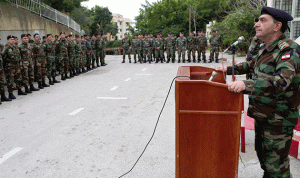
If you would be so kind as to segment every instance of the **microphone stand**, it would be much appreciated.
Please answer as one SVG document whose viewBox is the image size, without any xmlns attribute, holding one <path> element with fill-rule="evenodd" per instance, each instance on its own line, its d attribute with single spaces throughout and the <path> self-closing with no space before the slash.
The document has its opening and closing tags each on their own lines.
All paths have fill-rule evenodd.
<svg viewBox="0 0 300 178">
<path fill-rule="evenodd" d="M 231 51 L 232 51 L 232 56 L 233 54 L 232 59 L 232 82 L 234 82 L 234 69 L 235 61 L 234 63 L 235 59 L 236 49 L 235 45 L 233 45 L 229 47 L 228 50 Z"/>
</svg>

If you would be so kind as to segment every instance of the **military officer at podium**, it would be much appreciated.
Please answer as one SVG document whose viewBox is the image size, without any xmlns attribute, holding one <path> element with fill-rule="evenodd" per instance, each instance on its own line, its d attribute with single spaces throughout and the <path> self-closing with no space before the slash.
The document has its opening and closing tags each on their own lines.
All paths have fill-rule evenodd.
<svg viewBox="0 0 300 178">
<path fill-rule="evenodd" d="M 255 71 L 254 72 L 253 78 L 248 80 L 232 82 L 228 86 L 229 91 L 238 93 L 242 92 L 249 95 L 249 101 L 248 116 L 255 118 L 255 149 L 262 168 L 264 172 L 264 178 L 291 178 L 289 159 L 289 152 L 293 135 L 293 130 L 298 121 L 299 115 L 300 91 L 300 46 L 296 43 L 286 37 L 284 33 L 288 28 L 288 21 L 294 20 L 291 16 L 285 12 L 280 10 L 268 7 L 262 7 L 261 14 L 254 26 L 256 33 L 256 37 L 262 41 L 259 47 L 258 55 L 254 55 L 252 60 L 235 65 L 234 70 L 235 74 L 243 74 L 251 70 Z M 227 71 L 227 75 L 232 73 L 232 67 L 225 67 L 218 66 L 217 71 Z"/>
</svg>

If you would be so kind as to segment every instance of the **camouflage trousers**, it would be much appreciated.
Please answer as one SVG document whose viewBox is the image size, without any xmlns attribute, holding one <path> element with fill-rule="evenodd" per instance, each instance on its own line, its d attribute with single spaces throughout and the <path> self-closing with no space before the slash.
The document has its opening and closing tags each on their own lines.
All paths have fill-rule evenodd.
<svg viewBox="0 0 300 178">
<path fill-rule="evenodd" d="M 14 91 L 14 83 L 16 84 L 16 88 L 19 89 L 21 89 L 21 85 L 22 81 L 21 73 L 20 69 L 19 64 L 11 63 L 6 63 L 4 71 L 6 76 L 7 82 L 8 92 L 11 93 Z"/>
<path fill-rule="evenodd" d="M 175 60 L 175 54 L 174 56 L 175 52 L 175 49 L 172 47 L 167 47 L 166 49 L 167 55 L 167 59 L 170 60 L 170 59 Z"/>
<path fill-rule="evenodd" d="M 0 94 L 3 93 L 4 93 L 5 79 L 4 69 L 1 65 L 0 68 Z"/>
<path fill-rule="evenodd" d="M 148 61 L 152 60 L 150 59 L 151 57 L 150 58 L 151 53 L 151 49 L 149 48 L 144 48 L 143 51 L 143 59 L 146 61 L 148 57 Z"/>
<path fill-rule="evenodd" d="M 79 65 L 81 69 L 82 68 L 85 67 L 86 63 L 86 54 L 85 52 L 82 56 L 81 60 Z"/>
<path fill-rule="evenodd" d="M 103 64 L 105 63 L 105 59 L 106 49 L 104 48 L 98 51 L 100 52 L 98 54 L 100 58 L 100 63 Z"/>
<path fill-rule="evenodd" d="M 92 66 L 94 66 L 97 60 L 96 53 L 96 52 L 94 49 L 91 54 L 91 57 L 92 61 L 91 62 Z"/>
<path fill-rule="evenodd" d="M 138 57 L 139 61 L 143 61 L 143 50 L 141 49 L 139 49 Z"/>
<path fill-rule="evenodd" d="M 74 65 L 75 70 L 79 70 L 81 68 L 80 63 L 81 65 L 81 55 L 76 55 Z"/>
<path fill-rule="evenodd" d="M 123 48 L 123 60 L 125 60 L 126 53 L 128 55 L 128 59 L 131 60 L 131 48 Z"/>
<path fill-rule="evenodd" d="M 291 178 L 290 169 L 289 158 L 289 154 L 293 133 L 294 127 L 287 127 L 270 125 L 260 121 L 255 121 L 255 148 L 261 167 L 264 171 L 264 174 L 272 178 Z"/>
<path fill-rule="evenodd" d="M 74 69 L 75 57 L 75 56 L 70 55 L 69 58 L 69 71 L 73 70 Z"/>
<path fill-rule="evenodd" d="M 188 60 L 191 60 L 191 54 L 194 61 L 196 58 L 195 51 L 196 53 L 196 47 L 188 47 Z"/>
<path fill-rule="evenodd" d="M 55 58 L 53 57 L 47 57 L 47 62 L 46 66 L 47 70 L 47 75 L 48 79 L 50 79 L 56 77 L 56 71 Z"/>
<path fill-rule="evenodd" d="M 201 47 L 199 46 L 197 50 L 198 54 L 198 61 L 200 61 L 201 60 L 201 56 L 202 54 L 202 59 L 204 62 L 206 59 L 206 53 L 205 55 L 206 52 L 205 47 Z"/>
<path fill-rule="evenodd" d="M 91 51 L 90 51 L 86 53 L 86 67 L 90 67 L 91 66 L 92 56 Z"/>
<path fill-rule="evenodd" d="M 133 48 L 134 58 L 135 62 L 137 58 L 136 57 L 137 55 L 139 59 L 139 48 Z"/>
<path fill-rule="evenodd" d="M 60 70 L 61 74 L 67 74 L 69 69 L 69 60 L 67 56 L 68 55 L 63 55 L 65 56 L 59 56 L 59 60 Z"/>
<path fill-rule="evenodd" d="M 31 61 L 23 61 L 22 69 L 20 69 L 22 78 L 22 86 L 28 86 L 33 84 L 34 80 L 34 69 L 33 62 Z"/>
<path fill-rule="evenodd" d="M 162 60 L 163 58 L 164 53 L 163 49 L 156 49 L 155 52 L 155 56 L 156 60 Z"/>
<path fill-rule="evenodd" d="M 38 59 L 35 61 L 41 65 L 39 66 L 35 65 L 35 78 L 37 82 L 42 82 L 45 78 L 47 74 L 46 65 L 46 60 L 44 59 Z"/>
<path fill-rule="evenodd" d="M 153 57 L 154 60 L 156 57 L 155 53 L 156 51 L 153 47 L 151 50 L 151 61 Z"/>
<path fill-rule="evenodd" d="M 100 51 L 102 50 L 96 50 L 96 63 L 97 65 L 100 64 Z"/>
<path fill-rule="evenodd" d="M 184 62 L 185 60 L 185 56 L 186 52 L 184 47 L 178 47 L 178 60 L 180 61 L 182 55 L 182 58 Z"/>
<path fill-rule="evenodd" d="M 215 59 L 218 59 L 219 53 L 219 47 L 217 46 L 211 46 L 210 52 L 210 56 L 209 59 L 213 60 L 215 56 Z"/>
</svg>

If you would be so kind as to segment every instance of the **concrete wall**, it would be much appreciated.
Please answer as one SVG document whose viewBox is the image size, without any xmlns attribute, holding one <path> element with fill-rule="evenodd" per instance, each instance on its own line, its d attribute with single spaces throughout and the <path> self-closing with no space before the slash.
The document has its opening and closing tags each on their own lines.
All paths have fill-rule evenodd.
<svg viewBox="0 0 300 178">
<path fill-rule="evenodd" d="M 0 37 L 1 39 L 0 44 L 6 44 L 7 40 L 6 41 L 8 35 L 13 35 L 19 37 L 19 43 L 21 42 L 20 35 L 24 33 L 30 33 L 33 37 L 33 34 L 38 33 L 43 36 L 50 33 L 53 35 L 58 35 L 62 31 L 68 34 L 72 34 L 74 35 L 79 33 L 71 29 L 66 26 L 59 24 L 51 20 L 41 17 L 37 14 L 31 12 L 22 8 L 17 8 L 14 4 L 4 2 L 0 2 Z"/>
</svg>

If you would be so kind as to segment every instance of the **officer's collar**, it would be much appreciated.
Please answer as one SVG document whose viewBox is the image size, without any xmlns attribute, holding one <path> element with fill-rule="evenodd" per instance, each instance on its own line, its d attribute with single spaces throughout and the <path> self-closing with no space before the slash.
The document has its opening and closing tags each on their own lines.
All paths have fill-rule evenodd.
<svg viewBox="0 0 300 178">
<path fill-rule="evenodd" d="M 282 34 L 281 36 L 272 42 L 268 48 L 265 49 L 269 52 L 273 51 L 276 46 L 278 46 L 279 39 L 280 40 L 282 40 L 288 37 L 285 36 L 285 34 Z"/>
</svg>

